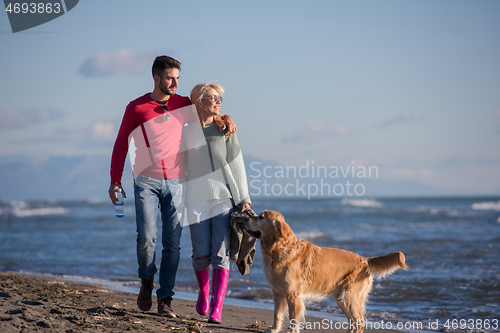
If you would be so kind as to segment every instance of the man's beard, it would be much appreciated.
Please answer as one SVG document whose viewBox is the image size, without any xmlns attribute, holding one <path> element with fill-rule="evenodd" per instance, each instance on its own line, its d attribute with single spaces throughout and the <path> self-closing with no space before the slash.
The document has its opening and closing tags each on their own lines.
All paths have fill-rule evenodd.
<svg viewBox="0 0 500 333">
<path fill-rule="evenodd" d="M 162 92 L 163 93 L 166 95 L 174 95 L 175 93 L 176 92 L 172 92 L 169 87 L 166 86 L 161 83 L 160 82 L 159 88 Z"/>
</svg>

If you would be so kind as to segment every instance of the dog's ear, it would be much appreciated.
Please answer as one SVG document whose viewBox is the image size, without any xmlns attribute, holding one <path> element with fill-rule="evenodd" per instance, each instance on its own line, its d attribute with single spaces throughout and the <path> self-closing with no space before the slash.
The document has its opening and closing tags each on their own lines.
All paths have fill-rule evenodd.
<svg viewBox="0 0 500 333">
<path fill-rule="evenodd" d="M 268 246 L 268 252 L 271 258 L 274 260 L 279 256 L 279 253 L 275 253 L 276 251 L 277 246 L 281 243 L 282 235 L 281 223 L 277 220 L 276 219 L 271 221 L 271 225 L 273 229 L 273 233 L 269 233 Z"/>
<path fill-rule="evenodd" d="M 280 221 L 278 220 L 274 220 L 273 222 L 273 226 L 275 233 L 275 234 L 277 238 L 283 236 L 282 233 L 282 225 Z"/>
<path fill-rule="evenodd" d="M 273 221 L 274 229 L 275 227 L 276 234 L 278 238 L 281 237 L 285 239 L 288 239 L 291 232 L 291 228 L 285 223 L 282 221 L 278 219 L 277 219 Z"/>
<path fill-rule="evenodd" d="M 273 222 L 273 227 L 275 232 L 274 235 L 275 236 L 271 244 L 268 249 L 268 252 L 273 261 L 279 261 L 281 257 L 287 254 L 292 249 L 285 245 L 290 243 L 291 237 L 290 235 L 293 233 L 290 227 L 283 221 L 279 219 L 275 219 Z"/>
</svg>

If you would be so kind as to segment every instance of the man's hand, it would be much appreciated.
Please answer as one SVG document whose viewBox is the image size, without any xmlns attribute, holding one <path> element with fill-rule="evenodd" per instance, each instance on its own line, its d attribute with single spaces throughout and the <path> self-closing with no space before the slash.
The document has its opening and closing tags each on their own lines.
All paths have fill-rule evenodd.
<svg viewBox="0 0 500 333">
<path fill-rule="evenodd" d="M 122 187 L 121 184 L 111 184 L 109 188 L 109 196 L 114 206 L 116 203 L 118 199 L 116 194 L 116 190 L 119 188 L 121 188 L 124 198 L 126 198 L 126 196 L 125 192 Z"/>
<path fill-rule="evenodd" d="M 225 135 L 228 136 L 232 134 L 237 132 L 237 127 L 232 117 L 226 114 L 224 118 L 224 122 L 226 126 L 226 130 Z"/>
</svg>

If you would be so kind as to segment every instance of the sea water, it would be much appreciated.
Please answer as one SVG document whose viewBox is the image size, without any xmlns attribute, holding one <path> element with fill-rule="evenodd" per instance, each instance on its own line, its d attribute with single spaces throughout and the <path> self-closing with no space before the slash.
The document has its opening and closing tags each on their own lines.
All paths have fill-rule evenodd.
<svg viewBox="0 0 500 333">
<path fill-rule="evenodd" d="M 480 331 L 500 331 L 500 258 L 500 198 L 434 198 L 295 200 L 255 200 L 251 207 L 257 212 L 268 209 L 281 212 L 298 237 L 320 246 L 341 248 L 358 253 L 366 257 L 385 255 L 394 251 L 403 251 L 409 271 L 400 270 L 383 280 L 375 281 L 367 306 L 367 317 L 372 323 L 391 322 L 394 329 L 398 323 L 426 330 L 438 323 L 441 330 L 447 322 L 451 331 L 475 332 Z M 31 202 L 17 201 L 0 203 L 0 270 L 66 276 L 83 279 L 95 279 L 109 283 L 137 288 L 138 284 L 135 244 L 136 239 L 135 216 L 133 201 L 126 202 L 124 219 L 115 219 L 113 206 L 109 201 L 90 200 L 75 202 Z M 235 266 L 230 275 L 228 298 L 255 301 L 268 305 L 272 303 L 272 293 L 263 275 L 260 248 L 258 244 L 257 254 L 249 275 L 241 276 Z M 189 230 L 186 226 L 181 241 L 181 260 L 177 276 L 176 291 L 185 296 L 198 290 L 191 264 L 191 247 Z M 308 304 L 308 309 L 331 314 L 342 314 L 332 299 L 327 299 L 321 302 Z M 487 321 L 491 325 L 489 330 L 483 329 Z M 462 331 L 459 324 L 465 321 L 466 325 Z M 492 328 L 496 319 L 497 329 Z"/>
</svg>

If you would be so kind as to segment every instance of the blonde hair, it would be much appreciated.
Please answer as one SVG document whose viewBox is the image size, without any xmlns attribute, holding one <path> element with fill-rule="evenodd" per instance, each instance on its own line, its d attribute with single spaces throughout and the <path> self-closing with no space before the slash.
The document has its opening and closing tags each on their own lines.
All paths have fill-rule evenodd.
<svg viewBox="0 0 500 333">
<path fill-rule="evenodd" d="M 222 96 L 225 90 L 222 86 L 212 82 L 206 82 L 208 83 L 199 84 L 194 87 L 191 92 L 190 96 L 191 102 L 197 106 L 197 107 L 201 107 L 202 100 L 206 92 L 210 87 L 218 92 L 219 96 Z M 224 122 L 219 115 L 213 116 L 213 118 L 216 125 L 221 132 L 224 132 L 225 128 Z"/>
</svg>

